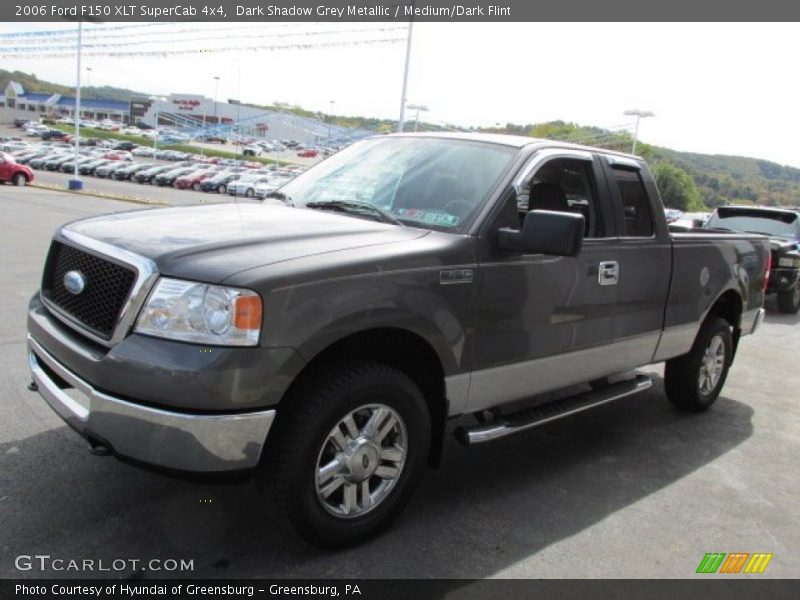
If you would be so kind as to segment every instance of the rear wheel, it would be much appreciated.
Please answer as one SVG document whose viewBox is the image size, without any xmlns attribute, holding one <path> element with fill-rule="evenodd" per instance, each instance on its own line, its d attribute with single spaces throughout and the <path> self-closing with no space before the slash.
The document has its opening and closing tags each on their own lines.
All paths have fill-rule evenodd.
<svg viewBox="0 0 800 600">
<path fill-rule="evenodd" d="M 227 193 L 226 192 L 227 190 L 226 185 L 222 184 L 224 185 L 219 185 L 217 188 L 217 192 L 221 194 Z"/>
<path fill-rule="evenodd" d="M 196 182 L 196 183 L 193 184 L 192 189 L 195 191 L 201 191 L 201 184 Z"/>
<path fill-rule="evenodd" d="M 793 289 L 783 292 L 779 292 L 777 295 L 777 304 L 780 312 L 790 314 L 796 314 L 800 309 L 800 280 L 799 278 Z"/>
<path fill-rule="evenodd" d="M 19 186 L 21 187 L 26 185 L 27 183 L 27 179 L 25 175 L 21 173 L 17 173 L 17 174 L 13 176 L 12 181 L 15 186 Z"/>
<path fill-rule="evenodd" d="M 664 381 L 667 398 L 680 409 L 695 412 L 705 411 L 716 401 L 725 382 L 731 362 L 733 345 L 730 324 L 722 318 L 712 318 L 703 325 L 689 353 L 666 362 Z"/>
<path fill-rule="evenodd" d="M 245 195 L 248 197 L 253 197 L 254 195 L 254 191 L 252 188 L 248 188 L 246 191 Z"/>
<path fill-rule="evenodd" d="M 430 444 L 430 418 L 425 400 L 417 385 L 404 374 L 388 366 L 367 362 L 347 362 L 333 365 L 311 374 L 282 402 L 274 429 L 270 434 L 258 478 L 262 489 L 303 538 L 320 546 L 339 546 L 357 543 L 385 529 L 408 502 L 424 469 Z"/>
</svg>

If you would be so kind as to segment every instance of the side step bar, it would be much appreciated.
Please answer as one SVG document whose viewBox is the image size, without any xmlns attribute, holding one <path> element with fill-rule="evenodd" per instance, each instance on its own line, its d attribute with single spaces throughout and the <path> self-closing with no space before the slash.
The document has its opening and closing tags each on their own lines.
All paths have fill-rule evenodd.
<svg viewBox="0 0 800 600">
<path fill-rule="evenodd" d="M 610 385 L 601 389 L 562 399 L 549 403 L 525 409 L 502 417 L 496 422 L 467 427 L 458 427 L 455 432 L 457 439 L 465 445 L 487 442 L 521 431 L 525 430 L 604 404 L 647 390 L 652 386 L 652 379 L 647 375 L 636 374 L 634 378 Z"/>
</svg>

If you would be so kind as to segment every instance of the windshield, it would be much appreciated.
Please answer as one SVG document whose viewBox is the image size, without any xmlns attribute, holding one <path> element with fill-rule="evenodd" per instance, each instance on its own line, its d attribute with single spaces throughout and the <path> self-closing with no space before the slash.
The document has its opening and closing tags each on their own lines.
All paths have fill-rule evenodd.
<svg viewBox="0 0 800 600">
<path fill-rule="evenodd" d="M 771 236 L 795 239 L 798 235 L 798 215 L 790 212 L 773 212 L 761 210 L 734 210 L 718 209 L 704 226 L 709 229 L 722 228 L 738 232 L 747 232 L 760 233 Z"/>
<path fill-rule="evenodd" d="M 516 148 L 461 140 L 418 137 L 384 137 L 356 143 L 300 175 L 281 188 L 281 195 L 295 206 L 306 206 L 310 203 L 317 209 L 327 202 L 369 204 L 402 223 L 438 230 L 461 232 L 468 221 L 477 213 L 488 194 L 515 154 Z"/>
</svg>

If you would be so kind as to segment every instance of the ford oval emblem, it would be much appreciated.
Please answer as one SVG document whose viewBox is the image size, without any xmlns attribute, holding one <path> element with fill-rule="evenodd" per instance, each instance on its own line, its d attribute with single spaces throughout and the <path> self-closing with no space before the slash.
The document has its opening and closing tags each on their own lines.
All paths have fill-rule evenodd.
<svg viewBox="0 0 800 600">
<path fill-rule="evenodd" d="M 66 273 L 63 279 L 64 286 L 70 294 L 76 295 L 80 294 L 84 290 L 86 283 L 84 275 L 79 271 L 72 270 Z"/>
</svg>

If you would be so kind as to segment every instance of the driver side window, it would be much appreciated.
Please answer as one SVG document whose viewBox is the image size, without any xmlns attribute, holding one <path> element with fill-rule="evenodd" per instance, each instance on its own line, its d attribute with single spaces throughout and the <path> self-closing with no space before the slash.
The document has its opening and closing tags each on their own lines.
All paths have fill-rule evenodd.
<svg viewBox="0 0 800 600">
<path fill-rule="evenodd" d="M 555 158 L 543 164 L 529 177 L 524 181 L 516 197 L 517 207 L 521 223 L 528 211 L 535 210 L 545 210 L 583 214 L 585 221 L 585 237 L 591 238 L 604 236 L 597 199 L 596 187 L 590 161 L 570 158 Z"/>
</svg>

